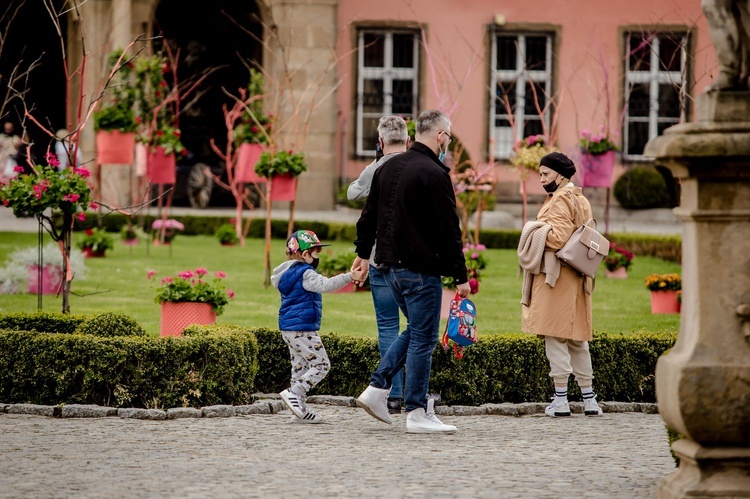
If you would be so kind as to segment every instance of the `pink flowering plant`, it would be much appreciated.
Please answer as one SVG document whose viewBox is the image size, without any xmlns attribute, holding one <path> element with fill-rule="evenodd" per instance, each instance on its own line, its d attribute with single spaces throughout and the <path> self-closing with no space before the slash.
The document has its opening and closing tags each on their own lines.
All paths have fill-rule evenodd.
<svg viewBox="0 0 750 499">
<path fill-rule="evenodd" d="M 165 242 L 171 242 L 176 235 L 177 231 L 184 231 L 184 225 L 178 221 L 173 219 L 161 220 L 163 219 L 158 219 L 153 222 L 151 227 L 154 231 L 154 236 Z"/>
<path fill-rule="evenodd" d="M 597 155 L 601 155 L 611 150 L 615 151 L 619 150 L 618 146 L 613 142 L 611 140 L 607 131 L 601 125 L 599 133 L 594 133 L 589 130 L 585 129 L 580 132 L 580 141 L 581 151 L 584 153 L 596 156 Z"/>
<path fill-rule="evenodd" d="M 214 312 L 219 316 L 223 313 L 224 308 L 235 295 L 231 289 L 227 289 L 223 282 L 227 275 L 221 271 L 215 272 L 211 278 L 210 273 L 206 268 L 198 268 L 194 270 L 181 271 L 175 276 L 162 277 L 159 289 L 157 287 L 155 302 L 160 304 L 166 302 L 194 302 L 210 304 Z M 147 275 L 147 279 L 152 280 L 156 279 L 157 272 L 151 269 Z"/>
<path fill-rule="evenodd" d="M 486 268 L 487 262 L 484 253 L 486 247 L 481 244 L 465 244 L 463 250 L 466 264 L 468 280 L 471 294 L 476 294 L 479 289 L 479 282 L 481 279 L 481 271 Z M 451 289 L 456 289 L 455 279 L 451 277 L 442 277 L 442 283 L 444 288 Z"/>
<path fill-rule="evenodd" d="M 622 267 L 623 267 L 627 270 L 631 266 L 634 256 L 634 254 L 620 247 L 613 243 L 611 243 L 609 252 L 604 261 L 606 267 L 610 272 Z"/>
<path fill-rule="evenodd" d="M 552 152 L 559 151 L 555 147 L 550 144 L 543 134 L 529 136 L 515 143 L 512 154 L 509 159 L 511 164 L 517 168 L 538 171 L 541 158 Z"/>
</svg>

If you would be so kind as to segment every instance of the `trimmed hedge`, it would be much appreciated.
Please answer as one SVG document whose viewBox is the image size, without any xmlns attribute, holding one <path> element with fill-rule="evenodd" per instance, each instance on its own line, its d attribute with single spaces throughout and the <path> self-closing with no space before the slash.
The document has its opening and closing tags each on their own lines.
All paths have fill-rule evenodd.
<svg viewBox="0 0 750 499">
<path fill-rule="evenodd" d="M 652 256 L 679 263 L 681 258 L 681 236 L 665 236 L 622 234 L 611 234 L 609 238 L 639 256 Z M 356 225 L 337 223 L 331 223 L 316 221 L 295 221 L 294 230 L 303 229 L 313 230 L 323 240 L 331 240 L 351 242 L 356 239 Z M 174 218 L 185 225 L 184 235 L 213 235 L 218 227 L 229 222 L 229 217 L 175 216 Z M 521 232 L 517 230 L 481 230 L 479 239 L 488 249 L 517 249 Z M 129 218 L 121 214 L 112 213 L 105 216 L 102 220 L 103 225 L 108 232 L 119 232 L 123 226 L 127 224 Z M 264 238 L 265 230 L 265 218 L 253 218 L 247 237 L 256 238 Z M 276 239 L 286 239 L 288 220 L 272 220 L 272 237 Z M 86 217 L 86 221 L 79 225 L 76 230 L 80 230 L 97 225 L 97 215 L 89 213 Z M 148 228 L 155 219 L 155 216 L 149 215 L 143 219 Z"/>
<path fill-rule="evenodd" d="M 16 330 L 71 334 L 75 332 L 81 324 L 93 316 L 89 315 L 73 315 L 50 312 L 40 311 L 33 313 L 26 313 L 24 312 L 0 315 L 0 330 Z"/>
<path fill-rule="evenodd" d="M 199 334 L 197 325 L 190 335 L 180 338 L 154 338 L 139 336 L 122 336 L 106 337 L 77 334 L 58 334 L 36 331 L 0 330 L 0 400 L 12 403 L 23 402 L 50 405 L 65 403 L 98 404 L 106 406 L 160 408 L 225 404 L 242 404 L 251 402 L 257 365 L 258 344 L 252 332 L 239 327 L 213 326 Z"/>
<path fill-rule="evenodd" d="M 482 337 L 478 344 L 466 350 L 464 358 L 460 360 L 454 358 L 452 350 L 444 351 L 438 347 L 433 355 L 430 391 L 439 393 L 446 404 L 475 405 L 486 403 L 547 401 L 553 391 L 543 341 L 535 336 L 524 334 L 510 334 Z M 657 357 L 672 346 L 677 336 L 672 333 L 638 333 L 627 336 L 620 334 L 596 334 L 590 345 L 595 374 L 595 388 L 601 400 L 655 402 L 654 374 Z M 313 392 L 336 395 L 357 396 L 369 383 L 370 375 L 380 361 L 376 339 L 349 338 L 329 333 L 321 335 L 332 364 L 331 372 Z M 255 333 L 260 345 L 260 368 L 256 381 L 256 390 L 263 392 L 279 392 L 289 386 L 290 371 L 288 350 L 278 331 L 256 328 Z M 571 380 L 570 394 L 579 393 L 576 384 Z"/>
</svg>

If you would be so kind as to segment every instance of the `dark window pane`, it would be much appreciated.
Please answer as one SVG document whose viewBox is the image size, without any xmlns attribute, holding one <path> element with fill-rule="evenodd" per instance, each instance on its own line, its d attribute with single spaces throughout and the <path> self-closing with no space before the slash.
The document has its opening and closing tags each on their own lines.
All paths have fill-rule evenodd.
<svg viewBox="0 0 750 499">
<path fill-rule="evenodd" d="M 413 80 L 393 80 L 392 111 L 395 114 L 410 114 L 413 110 L 414 95 L 413 94 Z"/>
<path fill-rule="evenodd" d="M 404 68 L 410 68 L 414 67 L 414 46 L 415 36 L 412 34 L 393 34 L 393 67 Z"/>
<path fill-rule="evenodd" d="M 538 116 L 539 112 L 535 103 L 538 103 L 539 109 L 544 109 L 546 102 L 546 97 L 543 90 L 543 86 L 539 83 L 533 83 L 536 94 L 532 91 L 532 82 L 527 82 L 525 87 L 524 106 L 524 113 L 527 115 L 533 115 Z"/>
<path fill-rule="evenodd" d="M 515 84 L 512 82 L 498 82 L 496 89 L 496 114 L 514 114 L 516 107 L 516 97 Z M 510 107 L 510 111 L 509 113 L 508 107 Z"/>
<path fill-rule="evenodd" d="M 650 71 L 651 40 L 650 36 L 635 34 L 631 34 L 629 38 L 629 66 L 631 71 Z"/>
<path fill-rule="evenodd" d="M 497 37 L 496 69 L 501 70 L 513 70 L 517 69 L 517 37 L 501 36 Z"/>
<path fill-rule="evenodd" d="M 679 72 L 681 69 L 681 65 L 682 53 L 680 44 L 682 37 L 680 36 L 671 36 L 665 35 L 659 38 L 660 45 L 659 52 L 660 66 L 662 70 L 675 71 Z"/>
<path fill-rule="evenodd" d="M 674 122 L 670 121 L 671 122 L 658 122 L 657 125 L 657 131 L 658 135 L 662 135 L 666 129 L 677 124 L 678 123 Z"/>
<path fill-rule="evenodd" d="M 360 98 L 363 103 L 363 112 L 382 112 L 384 104 L 383 91 L 383 80 L 367 79 L 364 82 L 364 90 Z"/>
<path fill-rule="evenodd" d="M 384 67 L 384 38 L 383 34 L 367 33 L 364 36 L 364 67 Z"/>
<path fill-rule="evenodd" d="M 526 48 L 525 52 L 526 60 L 526 68 L 530 70 L 546 70 L 546 58 L 547 38 L 543 36 L 541 37 L 530 37 L 526 37 Z"/>
<path fill-rule="evenodd" d="M 649 117 L 649 84 L 634 84 L 630 93 L 628 100 L 628 115 L 636 117 Z"/>
<path fill-rule="evenodd" d="M 630 122 L 628 125 L 628 137 L 627 154 L 632 155 L 642 155 L 645 146 L 649 139 L 648 134 L 649 124 L 646 122 Z"/>
<path fill-rule="evenodd" d="M 538 119 L 528 119 L 524 121 L 524 127 L 523 136 L 526 137 L 533 135 L 543 134 L 542 120 Z"/>
<path fill-rule="evenodd" d="M 377 126 L 379 122 L 379 118 L 363 118 L 363 141 L 362 146 L 364 150 L 374 150 L 376 144 L 378 140 L 378 135 Z"/>
<path fill-rule="evenodd" d="M 511 127 L 511 123 L 509 119 L 505 118 L 496 118 L 495 121 L 495 126 L 498 127 Z"/>
<path fill-rule="evenodd" d="M 680 118 L 680 109 L 679 88 L 673 84 L 659 84 L 658 112 L 658 116 L 663 117 Z"/>
</svg>

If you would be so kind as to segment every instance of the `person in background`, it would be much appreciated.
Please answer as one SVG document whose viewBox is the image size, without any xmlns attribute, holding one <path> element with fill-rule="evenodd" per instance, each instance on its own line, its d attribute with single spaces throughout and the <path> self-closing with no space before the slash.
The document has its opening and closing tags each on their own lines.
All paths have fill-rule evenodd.
<svg viewBox="0 0 750 499">
<path fill-rule="evenodd" d="M 322 300 L 321 293 L 335 291 L 354 281 L 362 282 L 367 277 L 360 271 L 352 271 L 329 278 L 321 275 L 315 270 L 318 266 L 321 247 L 329 245 L 321 244 L 316 234 L 308 230 L 298 230 L 287 239 L 286 250 L 288 260 L 274 269 L 271 279 L 273 286 L 281 292 L 281 304 L 279 312 L 279 327 L 284 341 L 289 348 L 291 364 L 291 387 L 280 393 L 281 398 L 293 413 L 293 422 L 310 423 L 323 423 L 322 417 L 308 408 L 306 404 L 307 392 L 319 383 L 326 376 L 330 369 L 330 361 L 319 335 L 322 316 Z"/>
<path fill-rule="evenodd" d="M 548 194 L 537 216 L 536 222 L 528 222 L 527 226 L 535 223 L 544 225 L 546 236 L 543 242 L 545 254 L 552 253 L 545 263 L 544 269 L 536 274 L 530 274 L 530 296 L 525 292 L 522 301 L 522 331 L 544 337 L 546 354 L 551 367 L 550 376 L 554 380 L 555 395 L 545 414 L 551 417 L 570 416 L 567 392 L 570 374 L 574 375 L 583 395 L 585 414 L 591 416 L 603 414 L 593 390 L 593 371 L 588 342 L 592 339 L 592 305 L 589 279 L 556 258 L 553 253 L 562 248 L 576 229 L 592 217 L 590 202 L 583 196 L 581 188 L 574 186 L 571 180 L 576 171 L 574 163 L 562 153 L 554 152 L 543 157 L 540 162 L 540 181 Z"/>
<path fill-rule="evenodd" d="M 437 345 L 442 291 L 441 275 L 455 278 L 459 295 L 465 297 L 470 294 L 453 186 L 448 169 L 442 162 L 452 139 L 450 135 L 451 122 L 445 114 L 435 109 L 420 113 L 416 121 L 416 141 L 409 150 L 390 159 L 374 173 L 370 194 L 357 224 L 356 256 L 352 269 L 367 272 L 373 247 L 377 241 L 374 258 L 407 321 L 406 328 L 391 345 L 371 377 L 370 384 L 357 399 L 357 404 L 377 419 L 392 425 L 387 404 L 393 378 L 400 369 L 406 367 L 404 400 L 407 433 L 454 433 L 457 427 L 442 423 L 433 412 L 428 412 L 428 390 L 432 353 Z"/>
<path fill-rule="evenodd" d="M 73 153 L 70 142 L 68 138 L 69 134 L 66 129 L 61 129 L 56 132 L 55 154 L 59 162 L 58 169 L 62 171 L 69 166 L 71 157 Z M 76 157 L 75 168 L 79 167 L 83 162 L 80 144 L 76 148 Z"/>
<path fill-rule="evenodd" d="M 16 155 L 18 147 L 21 143 L 21 139 L 14 131 L 14 124 L 9 121 L 3 122 L 3 131 L 0 135 L 0 166 L 3 178 L 1 180 L 12 178 L 16 175 L 14 168 L 16 164 L 12 158 Z"/>
<path fill-rule="evenodd" d="M 376 170 L 397 154 L 403 153 L 408 149 L 410 142 L 405 121 L 399 116 L 385 116 L 380 119 L 378 126 L 378 141 L 384 155 L 366 166 L 358 178 L 349 185 L 347 192 L 347 196 L 350 201 L 366 199 L 370 192 L 373 176 Z M 398 337 L 400 324 L 399 313 L 399 307 L 388 286 L 383 275 L 374 262 L 375 248 L 374 246 L 369 259 L 369 279 L 377 324 L 379 349 L 381 358 L 383 357 L 394 340 Z M 402 409 L 403 387 L 404 383 L 403 370 L 399 370 L 393 377 L 391 389 L 387 402 L 388 411 L 392 414 L 399 414 Z"/>
</svg>

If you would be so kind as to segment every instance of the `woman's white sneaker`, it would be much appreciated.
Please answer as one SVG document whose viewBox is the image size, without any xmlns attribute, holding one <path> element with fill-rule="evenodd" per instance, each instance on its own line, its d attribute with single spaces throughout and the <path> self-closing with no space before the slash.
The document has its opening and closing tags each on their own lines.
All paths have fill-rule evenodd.
<svg viewBox="0 0 750 499">
<path fill-rule="evenodd" d="M 391 389 L 382 389 L 369 385 L 356 400 L 357 405 L 363 408 L 373 417 L 388 424 L 392 424 L 392 420 L 389 414 L 387 403 L 387 399 Z"/>
<path fill-rule="evenodd" d="M 600 416 L 604 413 L 601 408 L 598 404 L 595 397 L 594 398 L 584 399 L 584 414 L 587 416 Z"/>
<path fill-rule="evenodd" d="M 565 417 L 571 415 L 570 410 L 569 404 L 567 400 L 560 400 L 555 398 L 549 406 L 545 410 L 545 415 L 551 417 Z"/>
<path fill-rule="evenodd" d="M 419 408 L 409 412 L 407 415 L 406 426 L 406 433 L 453 433 L 457 431 L 456 427 L 451 425 L 447 425 L 441 422 L 434 413 L 426 413 L 424 408 Z"/>
</svg>

